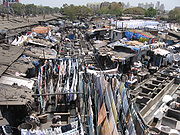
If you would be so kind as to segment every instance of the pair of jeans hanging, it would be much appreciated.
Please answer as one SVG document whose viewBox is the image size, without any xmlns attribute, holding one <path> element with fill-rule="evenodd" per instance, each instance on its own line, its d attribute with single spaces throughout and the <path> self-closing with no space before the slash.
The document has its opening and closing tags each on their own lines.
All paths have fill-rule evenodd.
<svg viewBox="0 0 180 135">
<path fill-rule="evenodd" d="M 76 79 L 76 74 L 75 63 L 73 61 L 72 65 L 73 77 L 71 86 L 70 91 L 71 93 L 74 92 L 75 83 Z M 74 97 L 74 94 L 70 94 L 69 96 L 69 100 L 72 101 L 73 101 Z"/>
</svg>

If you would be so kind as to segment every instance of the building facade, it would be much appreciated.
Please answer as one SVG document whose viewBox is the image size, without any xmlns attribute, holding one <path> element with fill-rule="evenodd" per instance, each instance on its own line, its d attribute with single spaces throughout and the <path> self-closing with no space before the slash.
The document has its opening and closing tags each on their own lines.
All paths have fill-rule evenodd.
<svg viewBox="0 0 180 135">
<path fill-rule="evenodd" d="M 138 6 L 139 7 L 146 9 L 151 8 L 151 7 L 154 8 L 154 4 L 152 2 L 150 3 L 144 3 L 146 4 L 142 3 L 139 3 Z"/>
<path fill-rule="evenodd" d="M 3 3 L 3 0 L 0 0 L 0 5 L 4 4 Z"/>
<path fill-rule="evenodd" d="M 102 2 L 100 6 L 100 8 L 108 7 L 112 4 L 109 2 Z"/>
<path fill-rule="evenodd" d="M 3 0 L 3 5 L 7 7 L 8 7 L 12 4 L 15 3 L 19 3 L 19 0 Z"/>
<path fill-rule="evenodd" d="M 90 8 L 94 10 L 99 10 L 101 5 L 101 3 L 89 3 L 86 5 L 89 9 Z"/>
</svg>

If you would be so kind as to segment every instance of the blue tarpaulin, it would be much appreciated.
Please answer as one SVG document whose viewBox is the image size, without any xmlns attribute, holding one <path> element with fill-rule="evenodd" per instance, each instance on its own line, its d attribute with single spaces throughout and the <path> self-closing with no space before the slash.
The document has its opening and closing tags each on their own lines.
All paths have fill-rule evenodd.
<svg viewBox="0 0 180 135">
<path fill-rule="evenodd" d="M 130 40 L 131 39 L 133 38 L 134 39 L 146 38 L 149 39 L 149 38 L 145 36 L 138 33 L 130 32 L 125 32 L 125 34 L 126 38 Z"/>
<path fill-rule="evenodd" d="M 70 34 L 69 37 L 69 39 L 73 40 L 74 38 L 75 40 L 75 35 L 74 34 Z"/>
<path fill-rule="evenodd" d="M 129 40 L 133 38 L 133 34 L 135 33 L 131 32 L 125 32 L 125 36 L 126 36 L 128 40 L 129 38 Z"/>
</svg>

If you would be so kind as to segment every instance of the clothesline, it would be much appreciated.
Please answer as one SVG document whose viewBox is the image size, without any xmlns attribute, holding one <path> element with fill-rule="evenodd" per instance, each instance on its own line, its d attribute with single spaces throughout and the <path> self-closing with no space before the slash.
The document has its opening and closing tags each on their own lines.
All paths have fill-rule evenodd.
<svg viewBox="0 0 180 135">
<path fill-rule="evenodd" d="M 62 92 L 60 93 L 54 93 L 50 94 L 52 93 L 42 94 L 34 94 L 31 96 L 47 96 L 56 95 L 60 95 L 73 94 L 85 94 L 81 92 L 63 92 L 65 93 Z"/>
<path fill-rule="evenodd" d="M 52 100 L 51 96 L 55 96 L 55 100 L 53 97 L 53 101 L 54 99 L 56 103 L 63 98 L 61 95 L 67 95 L 66 97 L 68 102 L 76 100 L 77 96 L 77 94 L 83 94 L 77 91 L 78 87 L 79 79 L 78 75 L 79 77 L 78 71 L 79 73 L 79 63 L 77 59 L 59 59 L 58 61 L 56 60 L 51 60 L 45 61 L 44 65 L 41 67 L 40 68 L 38 78 L 38 93 L 34 94 L 34 96 L 38 96 L 40 101 L 42 110 L 45 111 L 46 102 L 48 101 L 52 101 Z"/>
<path fill-rule="evenodd" d="M 89 134 L 101 134 L 105 135 L 108 134 L 119 134 L 120 131 L 122 135 L 127 133 L 135 135 L 139 135 L 139 132 L 144 133 L 146 129 L 146 127 L 142 121 L 139 117 L 134 108 L 134 106 L 131 101 L 130 101 L 128 92 L 123 82 L 121 82 L 120 77 L 118 80 L 118 72 L 116 75 L 112 76 L 105 75 L 105 73 L 101 72 L 101 73 L 97 75 L 92 72 L 88 72 L 88 76 L 89 81 L 82 85 L 89 86 L 87 92 L 86 92 L 88 100 L 88 107 L 87 107 L 89 111 L 87 112 L 89 119 L 88 118 L 89 124 L 87 125 L 91 125 L 89 128 Z M 90 103 L 93 101 L 95 103 Z M 136 123 L 135 119 L 137 119 Z M 94 104 L 94 106 L 91 105 Z M 91 124 L 93 123 L 94 125 Z"/>
</svg>

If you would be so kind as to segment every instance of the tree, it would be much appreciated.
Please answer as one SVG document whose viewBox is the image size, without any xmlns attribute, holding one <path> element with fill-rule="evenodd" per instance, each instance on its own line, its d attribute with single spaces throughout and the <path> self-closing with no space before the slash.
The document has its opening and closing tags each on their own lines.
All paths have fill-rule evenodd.
<svg viewBox="0 0 180 135">
<path fill-rule="evenodd" d="M 123 7 L 122 3 L 120 2 L 116 3 L 118 2 L 112 2 L 109 7 L 110 10 L 115 10 L 119 8 L 122 9 Z"/>
<path fill-rule="evenodd" d="M 72 19 L 76 19 L 77 13 L 77 8 L 73 5 L 67 6 L 67 5 L 63 7 L 62 10 L 63 14 L 67 16 L 72 20 Z"/>
<path fill-rule="evenodd" d="M 146 10 L 140 7 L 134 7 L 132 8 L 128 8 L 123 11 L 124 14 L 128 14 L 139 15 L 144 15 Z"/>
<path fill-rule="evenodd" d="M 101 4 L 101 8 L 96 12 L 99 14 L 109 14 L 113 15 L 120 16 L 122 15 L 123 7 L 122 3 L 120 1 L 119 3 L 115 2 L 109 3 L 110 2 L 105 2 Z"/>
<path fill-rule="evenodd" d="M 119 2 L 120 3 L 112 2 L 109 7 L 109 13 L 113 15 L 120 16 L 122 15 L 122 13 L 123 9 L 122 11 L 123 5 Z"/>
<path fill-rule="evenodd" d="M 8 9 L 6 8 L 2 5 L 0 5 L 0 13 L 1 15 L 8 14 Z"/>
<path fill-rule="evenodd" d="M 93 12 L 92 9 L 89 8 L 85 6 L 79 6 L 77 7 L 78 9 L 79 14 L 78 12 L 79 17 L 84 17 L 92 15 Z"/>
<path fill-rule="evenodd" d="M 39 6 L 32 4 L 27 4 L 27 5 L 19 3 L 13 3 L 15 4 L 11 4 L 10 7 L 11 8 L 7 8 L 2 5 L 0 5 L 0 13 L 1 15 L 6 14 L 7 14 L 11 11 L 13 12 L 10 12 L 16 15 L 23 16 L 21 15 L 25 16 L 24 15 L 28 16 L 32 15 L 30 16 L 42 15 L 55 13 L 59 13 L 61 10 L 61 9 L 57 7 L 53 8 L 52 8 L 48 6 Z"/>
<path fill-rule="evenodd" d="M 37 14 L 36 10 L 37 12 L 37 6 L 33 4 L 29 4 L 25 6 L 25 14 L 29 16 L 32 15 L 36 15 Z"/>
<path fill-rule="evenodd" d="M 92 10 L 87 7 L 83 6 L 75 6 L 71 4 L 72 5 L 67 6 L 67 5 L 62 8 L 62 10 L 63 14 L 64 14 L 70 18 L 71 20 L 76 19 L 80 17 L 86 17 L 90 15 L 92 15 Z"/>
<path fill-rule="evenodd" d="M 169 18 L 171 21 L 175 21 L 179 23 L 180 23 L 180 8 L 175 8 L 169 12 Z"/>
<path fill-rule="evenodd" d="M 47 14 L 51 14 L 53 10 L 52 8 L 48 6 L 44 6 L 44 13 Z"/>
<path fill-rule="evenodd" d="M 60 12 L 60 8 L 56 7 L 54 7 L 53 10 L 54 13 L 59 13 Z"/>
<path fill-rule="evenodd" d="M 145 13 L 145 16 L 148 17 L 155 17 L 157 14 L 157 10 L 151 7 L 147 9 Z"/>
<path fill-rule="evenodd" d="M 22 16 L 24 13 L 25 9 L 25 5 L 20 3 L 14 3 L 16 4 L 12 4 L 11 6 L 12 10 L 13 8 L 14 14 Z"/>
<path fill-rule="evenodd" d="M 42 6 L 37 6 L 37 12 L 36 10 L 37 15 L 41 15 L 45 14 L 44 11 L 44 7 Z"/>
<path fill-rule="evenodd" d="M 96 12 L 99 14 L 108 14 L 109 12 L 109 8 L 107 7 L 103 7 L 101 8 Z"/>
</svg>

